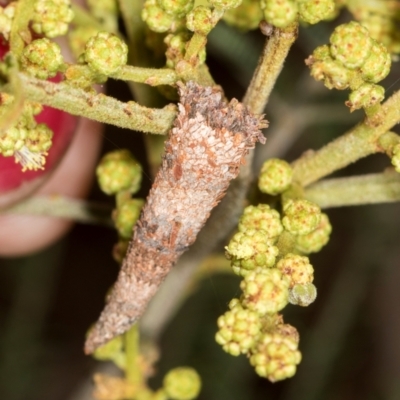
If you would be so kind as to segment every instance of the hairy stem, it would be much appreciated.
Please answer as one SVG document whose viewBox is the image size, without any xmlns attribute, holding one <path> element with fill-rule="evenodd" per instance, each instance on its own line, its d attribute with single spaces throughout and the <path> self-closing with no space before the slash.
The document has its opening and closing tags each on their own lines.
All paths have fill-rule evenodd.
<svg viewBox="0 0 400 400">
<path fill-rule="evenodd" d="M 74 115 L 83 116 L 101 122 L 115 125 L 120 127 L 138 131 L 148 132 L 156 134 L 166 134 L 170 128 L 176 116 L 176 106 L 170 104 L 161 109 L 148 108 L 140 105 L 133 101 L 124 103 L 104 94 L 93 92 L 88 92 L 82 89 L 72 87 L 66 83 L 54 83 L 27 76 L 26 74 L 20 73 L 19 77 L 23 86 L 23 91 L 26 99 L 39 102 L 46 105 L 62 110 Z M 5 85 L 2 90 L 12 93 L 12 89 L 9 85 Z"/>
<path fill-rule="evenodd" d="M 396 172 L 392 170 L 383 173 L 371 174 L 360 176 L 341 178 L 329 179 L 321 181 L 312 185 L 305 190 L 305 198 L 316 203 L 322 208 L 340 207 L 344 206 L 372 204 L 394 202 L 400 201 L 400 175 Z"/>
<path fill-rule="evenodd" d="M 373 119 L 366 117 L 364 121 L 353 128 L 347 133 L 328 144 L 317 151 L 311 151 L 307 152 L 292 164 L 294 171 L 294 180 L 304 186 L 306 186 L 362 158 L 374 153 L 383 151 L 379 143 L 379 138 L 393 127 L 400 119 L 400 91 L 392 95 L 382 106 L 379 112 L 374 115 Z"/>
<path fill-rule="evenodd" d="M 178 77 L 175 71 L 167 68 L 163 69 L 149 68 L 136 67 L 128 65 L 125 65 L 116 72 L 109 76 L 112 78 L 120 80 L 137 82 L 138 83 L 143 83 L 147 84 L 151 86 L 166 85 L 172 85 L 176 83 L 178 79 Z"/>
<path fill-rule="evenodd" d="M 269 96 L 281 71 L 285 60 L 291 46 L 297 38 L 298 28 L 297 22 L 284 29 L 275 28 L 266 43 L 258 66 L 246 93 L 243 101 L 255 114 L 261 114 L 264 110 L 269 98 Z"/>
<path fill-rule="evenodd" d="M 54 217 L 68 219 L 83 223 L 108 226 L 112 227 L 113 223 L 110 217 L 113 208 L 105 204 L 90 203 L 86 201 L 63 197 L 58 195 L 52 195 L 50 196 L 38 196 L 30 197 L 23 201 L 1 212 L 1 214 L 15 214 L 30 215 Z"/>
</svg>

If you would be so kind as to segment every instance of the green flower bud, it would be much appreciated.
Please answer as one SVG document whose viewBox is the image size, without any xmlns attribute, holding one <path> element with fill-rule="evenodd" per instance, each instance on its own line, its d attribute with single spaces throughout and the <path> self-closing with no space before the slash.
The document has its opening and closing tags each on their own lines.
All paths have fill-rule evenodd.
<svg viewBox="0 0 400 400">
<path fill-rule="evenodd" d="M 321 210 L 316 204 L 304 199 L 290 199 L 284 203 L 283 210 L 285 215 L 282 222 L 285 229 L 294 235 L 305 235 L 315 230 L 319 224 L 321 219 Z"/>
<path fill-rule="evenodd" d="M 152 31 L 161 33 L 166 32 L 172 28 L 175 21 L 174 17 L 166 13 L 163 9 L 156 5 L 154 0 L 149 0 L 145 2 L 143 10 L 141 15 L 144 22 L 146 22 L 149 27 Z"/>
<path fill-rule="evenodd" d="M 194 0 L 157 0 L 157 2 L 158 6 L 162 8 L 166 13 L 172 15 L 172 16 L 181 17 L 185 15 L 193 9 L 194 4 Z"/>
<path fill-rule="evenodd" d="M 330 47 L 332 56 L 346 67 L 352 69 L 358 68 L 362 66 L 370 54 L 372 45 L 372 40 L 369 35 L 368 30 L 358 23 L 353 21 L 347 24 L 343 24 L 336 27 L 330 38 L 331 47 Z"/>
<path fill-rule="evenodd" d="M 317 289 L 311 282 L 303 284 L 297 284 L 292 287 L 289 291 L 289 302 L 294 305 L 299 305 L 305 307 L 309 305 L 314 302 L 317 296 Z"/>
<path fill-rule="evenodd" d="M 261 8 L 259 0 L 243 0 L 242 4 L 236 8 L 227 10 L 224 14 L 223 18 L 226 23 L 244 31 L 256 29 L 263 18 L 263 12 Z"/>
<path fill-rule="evenodd" d="M 297 284 L 303 284 L 308 283 L 313 281 L 314 277 L 314 271 L 312 266 L 309 261 L 308 257 L 298 255 L 289 253 L 276 264 L 276 268 L 280 270 L 282 274 L 287 276 L 290 281 L 290 288 Z"/>
<path fill-rule="evenodd" d="M 377 83 L 383 79 L 389 74 L 391 66 L 391 57 L 389 53 L 384 45 L 373 40 L 372 41 L 372 45 L 370 53 L 368 57 L 365 61 L 361 68 L 361 74 L 363 79 L 369 82 Z"/>
<path fill-rule="evenodd" d="M 28 135 L 25 142 L 25 146 L 32 152 L 36 152 L 37 153 L 42 152 L 46 152 L 51 148 L 52 143 L 53 132 L 46 124 L 42 123 L 37 125 L 34 129 L 28 131 Z"/>
<path fill-rule="evenodd" d="M 275 268 L 271 269 L 258 269 L 247 274 L 240 286 L 243 292 L 243 296 L 241 300 L 243 307 L 247 308 L 258 313 L 260 316 L 268 313 L 276 313 L 283 309 L 288 304 L 288 297 L 289 281 L 287 277 L 283 276 L 281 272 L 278 269 Z"/>
<path fill-rule="evenodd" d="M 255 368 L 256 373 L 260 376 L 264 377 L 273 382 L 292 377 L 296 371 L 296 366 L 301 362 L 301 354 L 298 350 L 298 342 L 289 336 L 285 336 L 275 332 L 273 333 L 266 333 L 260 337 L 257 344 L 252 350 L 252 354 L 250 358 L 250 362 Z"/>
<path fill-rule="evenodd" d="M 194 369 L 187 367 L 182 367 L 171 370 L 165 377 L 163 383 L 166 394 L 173 400 L 189 400 L 193 399 L 197 397 L 200 391 L 201 387 L 201 380 L 198 374 Z"/>
<path fill-rule="evenodd" d="M 99 347 L 94 351 L 93 356 L 96 359 L 102 361 L 107 361 L 109 360 L 114 362 L 120 369 L 125 369 L 126 365 L 126 358 L 125 354 L 123 350 L 123 336 L 118 336 L 113 339 L 109 341 L 105 344 Z"/>
<path fill-rule="evenodd" d="M 101 190 L 107 194 L 115 194 L 121 191 L 129 190 L 132 194 L 137 192 L 140 188 L 142 176 L 142 169 L 139 163 L 136 161 L 128 150 L 116 150 L 105 155 L 101 160 L 96 170 L 97 176 Z"/>
<path fill-rule="evenodd" d="M 211 5 L 217 9 L 224 10 L 226 10 L 238 7 L 242 2 L 242 0 L 209 0 L 209 2 Z"/>
<path fill-rule="evenodd" d="M 95 36 L 90 38 L 86 45 L 84 56 L 85 60 L 92 69 L 100 74 L 109 75 L 117 71 L 127 62 L 128 48 L 124 42 L 115 35 L 107 32 L 100 32 Z"/>
<path fill-rule="evenodd" d="M 4 37 L 8 42 L 9 38 L 9 35 L 11 31 L 12 20 L 13 20 L 17 3 L 18 2 L 14 1 L 10 3 L 5 7 L 0 7 L 0 34 L 4 36 Z"/>
<path fill-rule="evenodd" d="M 190 38 L 190 34 L 185 31 L 184 32 L 180 32 L 176 34 L 170 34 L 165 37 L 164 42 L 167 46 L 167 50 L 165 54 L 167 59 L 167 64 L 166 62 L 167 67 L 171 68 L 175 68 L 175 65 L 184 58 L 185 53 L 186 49 L 186 44 Z"/>
<path fill-rule="evenodd" d="M 349 107 L 351 112 L 358 109 L 363 108 L 368 108 L 380 103 L 381 103 L 384 98 L 384 94 L 385 90 L 382 86 L 368 83 L 363 84 L 355 90 L 352 91 L 349 96 L 349 100 L 345 104 Z"/>
<path fill-rule="evenodd" d="M 203 35 L 207 35 L 212 29 L 215 25 L 213 15 L 211 8 L 204 6 L 198 6 L 188 13 L 187 17 L 187 21 L 186 25 L 189 30 Z"/>
<path fill-rule="evenodd" d="M 329 240 L 330 232 L 331 234 L 332 228 L 328 216 L 324 213 L 322 213 L 320 222 L 316 229 L 310 233 L 305 235 L 300 235 L 296 237 L 296 249 L 303 253 L 307 254 L 312 253 L 319 252 L 323 246 L 325 246 Z"/>
<path fill-rule="evenodd" d="M 259 189 L 264 193 L 272 195 L 276 195 L 281 193 L 287 189 L 290 185 L 292 181 L 293 171 L 290 165 L 286 161 L 279 159 L 273 159 L 268 160 L 264 162 L 261 169 L 258 184 Z"/>
<path fill-rule="evenodd" d="M 240 232 L 245 232 L 249 229 L 261 230 L 267 234 L 267 240 L 274 244 L 283 230 L 283 226 L 282 226 L 279 212 L 271 208 L 265 204 L 260 204 L 257 206 L 249 206 L 245 208 L 241 217 L 239 221 L 238 228 Z"/>
<path fill-rule="evenodd" d="M 34 12 L 32 20 L 32 28 L 36 33 L 45 35 L 46 37 L 53 38 L 57 36 L 61 36 L 67 33 L 69 24 L 72 20 L 74 16 L 71 6 L 70 0 L 36 0 L 35 3 Z"/>
<path fill-rule="evenodd" d="M 394 167 L 396 171 L 396 172 L 400 173 L 400 142 L 393 147 L 392 152 L 391 162 Z"/>
<path fill-rule="evenodd" d="M 260 318 L 256 312 L 249 310 L 243 308 L 237 299 L 233 299 L 229 305 L 230 310 L 218 318 L 217 322 L 219 329 L 215 338 L 217 343 L 223 347 L 223 350 L 232 355 L 235 356 L 248 352 L 250 348 L 254 346 L 257 336 L 260 332 L 261 324 Z"/>
<path fill-rule="evenodd" d="M 24 127 L 18 124 L 15 126 L 10 128 L 5 132 L 0 133 L 0 152 L 4 157 L 8 157 L 14 155 L 15 151 L 19 150 L 25 145 L 25 141 L 28 135 L 28 130 Z"/>
<path fill-rule="evenodd" d="M 58 71 L 64 62 L 61 52 L 60 47 L 55 43 L 46 38 L 42 38 L 33 41 L 23 49 L 21 59 L 21 63 L 24 70 L 30 74 L 41 79 L 46 79 L 55 76 Z"/>
<path fill-rule="evenodd" d="M 323 81 L 325 86 L 329 89 L 343 90 L 349 87 L 350 81 L 352 77 L 352 73 L 345 67 L 339 62 L 330 58 L 326 59 L 323 61 L 318 61 L 314 62 L 312 57 L 307 60 L 307 63 L 310 67 L 310 73 L 313 78 L 318 81 Z"/>
<path fill-rule="evenodd" d="M 263 10 L 266 21 L 271 24 L 279 28 L 284 28 L 288 26 L 296 20 L 298 11 L 297 4 L 292 0 L 261 0 L 261 7 Z"/>
<path fill-rule="evenodd" d="M 226 253 L 227 257 L 232 259 L 232 268 L 235 273 L 244 277 L 251 270 L 255 269 L 257 267 L 272 267 L 275 263 L 276 258 L 279 253 L 279 249 L 269 243 L 267 235 L 263 231 L 249 230 L 244 233 L 240 232 L 234 235 L 234 236 L 226 248 L 227 252 Z"/>
<path fill-rule="evenodd" d="M 334 0 L 298 0 L 299 15 L 302 20 L 307 23 L 311 24 L 315 24 L 323 20 L 327 20 L 332 18 L 335 14 L 335 4 Z"/>
<path fill-rule="evenodd" d="M 120 207 L 118 207 L 113 217 L 114 217 L 115 225 L 118 231 L 120 237 L 124 239 L 130 239 L 132 236 L 134 226 L 139 218 L 141 210 L 144 204 L 144 201 L 140 199 L 130 199 L 122 204 Z"/>
</svg>

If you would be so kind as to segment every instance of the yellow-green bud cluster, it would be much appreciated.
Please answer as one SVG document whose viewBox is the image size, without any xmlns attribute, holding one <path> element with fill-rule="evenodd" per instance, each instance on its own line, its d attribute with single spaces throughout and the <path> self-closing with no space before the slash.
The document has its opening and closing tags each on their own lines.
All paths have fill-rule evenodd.
<svg viewBox="0 0 400 400">
<path fill-rule="evenodd" d="M 321 217 L 320 222 L 317 227 L 313 231 L 309 233 L 304 235 L 300 235 L 296 236 L 296 249 L 302 253 L 306 254 L 318 252 L 320 251 L 322 247 L 326 245 L 329 240 L 329 238 L 332 228 L 328 217 L 325 213 L 321 213 Z"/>
<path fill-rule="evenodd" d="M 246 353 L 253 347 L 260 332 L 261 328 L 261 321 L 257 313 L 246 308 L 245 310 L 238 299 L 232 299 L 229 305 L 230 310 L 218 318 L 217 325 L 218 323 L 219 330 L 216 335 L 216 340 L 223 348 L 226 352 L 234 356 Z"/>
<path fill-rule="evenodd" d="M 232 270 L 238 275 L 245 276 L 252 270 L 258 267 L 268 268 L 273 266 L 278 255 L 279 251 L 277 247 L 271 244 L 266 233 L 262 230 L 258 231 L 253 229 L 248 229 L 244 232 L 240 232 L 236 233 L 226 248 L 226 254 L 228 258 L 232 259 Z"/>
<path fill-rule="evenodd" d="M 315 24 L 321 21 L 331 19 L 335 16 L 336 12 L 335 0 L 297 0 L 300 19 L 305 22 L 311 24 Z"/>
<path fill-rule="evenodd" d="M 175 68 L 178 62 L 184 59 L 184 57 L 186 50 L 186 43 L 190 40 L 190 35 L 188 31 L 184 31 L 174 34 L 170 34 L 165 37 L 164 42 L 167 46 L 167 50 L 165 54 L 167 59 L 166 66 L 170 68 Z"/>
<path fill-rule="evenodd" d="M 95 36 L 90 38 L 86 45 L 85 49 L 84 58 L 90 68 L 100 74 L 109 75 L 118 71 L 127 62 L 128 48 L 126 44 L 119 38 L 115 35 L 107 32 L 100 32 Z"/>
<path fill-rule="evenodd" d="M 273 382 L 292 377 L 296 371 L 296 366 L 301 362 L 301 354 L 298 350 L 298 340 L 291 335 L 283 335 L 279 332 L 266 332 L 257 342 L 257 344 L 251 353 L 250 362 L 255 368 L 257 374 L 268 379 Z"/>
<path fill-rule="evenodd" d="M 295 254 L 289 253 L 280 259 L 276 265 L 276 268 L 281 271 L 283 275 L 289 278 L 289 287 L 292 288 L 297 284 L 301 284 L 312 283 L 314 276 L 314 270 L 307 257 Z"/>
<path fill-rule="evenodd" d="M 240 284 L 243 294 L 241 300 L 242 306 L 258 313 L 261 316 L 265 314 L 276 313 L 283 309 L 288 303 L 288 291 L 290 284 L 289 279 L 285 276 L 277 268 L 263 269 L 259 269 L 249 272 L 245 277 Z"/>
<path fill-rule="evenodd" d="M 319 225 L 321 218 L 321 210 L 317 205 L 305 199 L 289 199 L 284 203 L 283 208 L 284 216 L 282 220 L 282 224 L 287 231 L 294 235 L 306 235 L 314 231 Z"/>
<path fill-rule="evenodd" d="M 184 1 L 179 0 L 175 1 L 172 0 L 168 1 L 146 0 L 143 6 L 142 14 L 141 15 L 143 20 L 148 26 L 152 31 L 156 32 L 161 33 L 169 31 L 174 32 L 181 23 L 180 19 L 182 19 L 177 15 L 181 12 L 176 13 L 169 11 L 172 10 L 190 9 L 194 6 L 192 1 Z M 168 3 L 174 3 L 174 7 L 168 10 L 168 11 L 161 6 L 160 3 L 164 5 Z M 188 4 L 191 7 L 187 7 Z M 184 15 L 187 12 L 183 12 Z"/>
<path fill-rule="evenodd" d="M 8 42 L 11 29 L 12 21 L 14 17 L 17 3 L 16 1 L 10 3 L 5 7 L 0 7 L 0 33 Z"/>
<path fill-rule="evenodd" d="M 142 177 L 142 169 L 139 163 L 134 158 L 128 150 L 117 150 L 106 154 L 101 160 L 96 170 L 97 177 L 100 187 L 103 192 L 110 195 L 123 191 L 128 191 L 133 194 L 139 190 Z"/>
<path fill-rule="evenodd" d="M 141 199 L 129 199 L 118 206 L 113 215 L 114 222 L 118 232 L 119 236 L 123 239 L 128 239 L 132 238 L 133 228 L 135 224 L 139 218 L 141 210 L 145 202 Z"/>
<path fill-rule="evenodd" d="M 224 14 L 223 18 L 226 23 L 244 31 L 256 29 L 263 18 L 263 12 L 261 8 L 259 0 L 243 0 L 241 4 L 237 7 L 232 9 L 227 10 Z"/>
<path fill-rule="evenodd" d="M 71 7 L 71 0 L 35 0 L 34 12 L 32 20 L 32 28 L 36 33 L 44 35 L 47 37 L 52 38 L 66 34 L 68 30 L 68 26 L 74 16 Z"/>
<path fill-rule="evenodd" d="M 21 64 L 23 69 L 29 74 L 42 79 L 46 79 L 55 76 L 62 66 L 64 62 L 59 45 L 52 41 L 46 38 L 42 38 L 33 41 L 24 48 L 21 57 Z"/>
<path fill-rule="evenodd" d="M 335 88 L 341 90 L 350 87 L 352 91 L 346 105 L 350 107 L 351 111 L 362 108 L 370 108 L 380 103 L 384 97 L 384 88 L 375 84 L 389 75 L 391 64 L 391 57 L 386 47 L 372 38 L 366 28 L 353 21 L 347 24 L 343 24 L 336 27 L 330 38 L 330 46 L 321 46 L 316 49 L 313 54 L 306 62 L 311 68 L 311 75 L 317 80 L 322 80 L 328 89 Z"/>
<path fill-rule="evenodd" d="M 188 13 L 187 17 L 187 21 L 186 25 L 189 30 L 203 35 L 207 35 L 212 29 L 215 25 L 216 22 L 213 13 L 212 9 L 210 7 L 202 6 L 196 6 L 192 11 Z"/>
<path fill-rule="evenodd" d="M 295 0 L 261 0 L 261 7 L 264 13 L 264 17 L 267 22 L 279 28 L 285 28 L 296 20 L 298 13 L 298 9 L 297 4 Z"/>
<path fill-rule="evenodd" d="M 51 148 L 53 132 L 44 124 L 38 124 L 34 117 L 42 110 L 42 106 L 38 103 L 25 101 L 22 113 L 17 122 L 5 131 L 0 134 L 0 153 L 5 157 L 14 156 L 16 161 L 22 165 L 22 171 L 44 169 L 47 152 Z M 13 97 L 2 93 L 1 100 L 5 107 L 13 101 Z"/>
<path fill-rule="evenodd" d="M 200 377 L 196 371 L 192 368 L 186 367 L 180 367 L 172 370 L 164 377 L 163 384 L 163 388 L 169 399 L 174 400 L 191 400 L 196 398 L 200 392 L 201 388 L 201 381 Z"/>
<path fill-rule="evenodd" d="M 286 161 L 279 159 L 270 159 L 264 162 L 261 169 L 258 182 L 258 186 L 261 192 L 266 193 L 272 195 L 276 195 L 282 193 L 287 190 L 291 183 L 292 183 L 293 171 L 290 165 Z"/>
</svg>

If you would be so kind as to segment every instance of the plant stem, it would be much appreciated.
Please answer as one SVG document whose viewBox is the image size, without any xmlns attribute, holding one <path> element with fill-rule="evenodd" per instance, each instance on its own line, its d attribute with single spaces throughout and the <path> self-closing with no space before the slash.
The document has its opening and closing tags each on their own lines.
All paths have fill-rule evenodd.
<svg viewBox="0 0 400 400">
<path fill-rule="evenodd" d="M 373 120 L 366 117 L 363 122 L 357 125 L 344 135 L 336 139 L 319 150 L 314 152 L 312 151 L 307 152 L 292 164 L 294 171 L 294 180 L 304 186 L 308 185 L 327 175 L 371 154 L 383 151 L 379 143 L 379 138 L 394 126 L 400 119 L 400 91 L 393 94 L 382 106 L 379 112 L 373 116 Z"/>
<path fill-rule="evenodd" d="M 143 378 L 141 369 L 140 364 L 138 359 L 140 354 L 139 347 L 139 331 L 136 323 L 132 328 L 127 331 L 124 336 L 125 340 L 126 366 L 126 379 L 133 387 L 138 388 L 143 384 Z"/>
<path fill-rule="evenodd" d="M 28 26 L 33 14 L 35 2 L 31 0 L 21 0 L 17 2 L 16 7 L 15 14 L 12 23 L 10 35 L 10 49 L 13 53 L 15 57 L 19 58 L 25 46 L 31 39 L 31 34 Z"/>
<path fill-rule="evenodd" d="M 251 82 L 243 99 L 243 103 L 247 105 L 253 113 L 258 114 L 262 113 L 268 101 L 270 94 L 281 71 L 285 60 L 291 46 L 297 38 L 298 26 L 296 22 L 288 27 L 283 29 L 275 28 L 271 36 L 268 38 L 258 65 Z"/>
<path fill-rule="evenodd" d="M 12 207 L 2 211 L 1 214 L 16 214 L 52 217 L 68 219 L 88 224 L 103 225 L 111 227 L 113 226 L 111 218 L 112 207 L 108 206 L 107 204 L 91 203 L 81 200 L 59 196 L 60 195 L 52 195 L 50 196 L 36 196 L 28 198 Z"/>
<path fill-rule="evenodd" d="M 164 85 L 172 85 L 176 83 L 178 79 L 178 77 L 175 71 L 167 68 L 163 69 L 137 67 L 126 65 L 121 68 L 115 73 L 111 74 L 110 77 L 115 79 L 127 81 L 131 81 L 139 83 L 143 83 L 147 84 L 151 86 Z"/>
<path fill-rule="evenodd" d="M 316 203 L 322 208 L 326 208 L 346 206 L 395 202 L 400 201 L 400 175 L 396 172 L 392 170 L 383 173 L 371 174 L 360 176 L 330 179 L 324 180 L 309 187 L 305 190 L 305 198 Z"/>
<path fill-rule="evenodd" d="M 100 31 L 102 31 L 106 30 L 106 27 L 102 24 L 95 18 L 86 10 L 82 7 L 72 2 L 71 6 L 74 16 L 72 23 L 75 25 L 84 27 L 88 27 L 92 26 Z"/>
<path fill-rule="evenodd" d="M 170 128 L 176 116 L 176 106 L 171 104 L 161 109 L 148 108 L 140 105 L 133 101 L 126 102 L 122 102 L 100 93 L 93 92 L 89 92 L 79 88 L 72 87 L 66 83 L 54 83 L 30 77 L 20 72 L 19 76 L 22 84 L 25 97 L 29 100 L 36 101 L 41 103 L 67 112 L 74 115 L 83 116 L 101 122 L 133 130 L 147 132 L 157 134 L 166 134 Z M 2 88 L 6 92 L 12 93 L 12 88 L 7 85 Z"/>
</svg>

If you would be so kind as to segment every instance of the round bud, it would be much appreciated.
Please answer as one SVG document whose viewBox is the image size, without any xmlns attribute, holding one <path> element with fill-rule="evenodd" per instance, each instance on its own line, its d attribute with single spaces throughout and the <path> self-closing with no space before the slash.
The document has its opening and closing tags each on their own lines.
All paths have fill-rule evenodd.
<svg viewBox="0 0 400 400">
<path fill-rule="evenodd" d="M 288 296 L 289 282 L 288 278 L 283 276 L 281 272 L 276 268 L 268 269 L 259 269 L 259 268 L 246 275 L 240 286 L 243 292 L 243 295 L 241 300 L 243 307 L 255 311 L 261 316 L 270 313 L 276 313 L 283 309 L 288 304 Z"/>
<path fill-rule="evenodd" d="M 317 290 L 315 286 L 311 283 L 307 283 L 303 284 L 297 284 L 292 287 L 289 291 L 289 302 L 294 305 L 297 305 L 305 307 L 309 305 L 314 302 L 317 296 Z"/>
<path fill-rule="evenodd" d="M 318 61 L 310 63 L 310 73 L 313 78 L 318 81 L 323 81 L 325 86 L 329 89 L 343 90 L 349 87 L 350 81 L 352 77 L 352 73 L 345 67 L 339 62 L 330 57 L 322 61 Z"/>
<path fill-rule="evenodd" d="M 237 356 L 244 353 L 247 353 L 251 347 L 255 344 L 256 338 L 260 332 L 261 324 L 260 318 L 256 312 L 243 308 L 237 299 L 233 299 L 229 305 L 230 310 L 218 318 L 217 322 L 219 329 L 215 338 L 218 344 L 222 345 L 224 351 L 234 356 Z"/>
<path fill-rule="evenodd" d="M 52 38 L 66 34 L 68 30 L 68 26 L 74 16 L 71 6 L 70 0 L 35 0 L 34 12 L 32 20 L 32 29 L 37 33 Z"/>
<path fill-rule="evenodd" d="M 358 68 L 362 66 L 370 54 L 372 45 L 372 39 L 370 38 L 368 30 L 358 23 L 353 21 L 347 24 L 343 24 L 336 27 L 330 38 L 331 47 L 330 47 L 332 56 L 346 67 L 350 69 Z"/>
<path fill-rule="evenodd" d="M 97 176 L 101 190 L 109 195 L 118 193 L 118 192 L 127 190 L 132 194 L 137 192 L 140 188 L 142 176 L 142 169 L 139 163 L 136 161 L 128 150 L 117 150 L 106 154 L 101 160 L 96 170 Z"/>
<path fill-rule="evenodd" d="M 305 235 L 300 235 L 296 237 L 296 249 L 301 252 L 306 254 L 318 252 L 320 251 L 322 247 L 326 245 L 329 240 L 330 232 L 331 234 L 332 228 L 328 216 L 324 213 L 322 213 L 320 222 L 316 229 L 310 233 Z"/>
<path fill-rule="evenodd" d="M 382 86 L 368 83 L 363 84 L 355 90 L 352 91 L 349 96 L 349 100 L 345 104 L 349 107 L 351 112 L 358 109 L 363 108 L 368 108 L 376 105 L 377 104 L 381 103 L 384 98 L 385 89 Z"/>
<path fill-rule="evenodd" d="M 60 47 L 55 43 L 46 38 L 42 38 L 33 41 L 28 45 L 24 49 L 21 56 L 21 60 L 22 68 L 28 73 L 41 79 L 46 79 L 55 76 L 58 71 L 63 64 L 64 61 L 61 52 Z"/>
<path fill-rule="evenodd" d="M 260 23 L 263 18 L 263 12 L 260 6 L 260 2 L 257 0 L 243 0 L 242 4 L 236 8 L 227 10 L 224 14 L 223 19 L 226 23 L 244 31 L 256 29 Z"/>
<path fill-rule="evenodd" d="M 281 193 L 287 189 L 291 184 L 293 175 L 293 171 L 290 165 L 286 161 L 279 159 L 272 158 L 264 162 L 261 169 L 260 174 L 258 181 L 258 186 L 261 192 L 272 195 L 276 195 Z"/>
<path fill-rule="evenodd" d="M 164 389 L 169 398 L 173 400 L 188 400 L 195 399 L 198 395 L 200 391 L 201 387 L 201 381 L 200 377 L 196 371 L 192 368 L 186 367 L 182 367 L 171 370 L 164 378 L 163 383 Z"/>
<path fill-rule="evenodd" d="M 207 35 L 212 29 L 215 25 L 213 19 L 212 11 L 209 7 L 203 6 L 198 6 L 188 13 L 187 17 L 187 21 L 186 25 L 189 30 L 203 35 Z"/>
<path fill-rule="evenodd" d="M 157 0 L 157 2 L 158 6 L 162 8 L 166 13 L 172 15 L 172 16 L 181 17 L 185 15 L 192 10 L 192 9 L 194 5 L 194 0 Z"/>
<path fill-rule="evenodd" d="M 26 139 L 28 135 L 28 130 L 24 127 L 20 127 L 18 123 L 16 126 L 10 128 L 4 132 L 0 136 L 0 152 L 4 157 L 8 157 L 13 155 L 15 151 L 20 150 L 24 145 Z"/>
<path fill-rule="evenodd" d="M 84 58 L 90 68 L 100 74 L 109 75 L 119 70 L 127 62 L 128 48 L 124 42 L 115 35 L 107 32 L 99 32 L 98 34 L 90 38 L 86 45 L 85 49 Z"/>
<path fill-rule="evenodd" d="M 37 125 L 34 129 L 28 131 L 28 135 L 24 145 L 32 152 L 46 152 L 51 148 L 52 143 L 53 132 L 46 124 L 42 123 Z"/>
<path fill-rule="evenodd" d="M 298 255 L 289 253 L 277 263 L 276 268 L 280 270 L 282 274 L 288 277 L 290 281 L 290 288 L 297 284 L 303 284 L 312 282 L 314 278 L 314 271 L 312 266 L 309 261 L 308 257 Z"/>
<path fill-rule="evenodd" d="M 383 79 L 389 74 L 391 66 L 391 57 L 388 51 L 384 45 L 373 40 L 373 42 L 369 56 L 361 67 L 361 74 L 363 79 L 369 82 L 377 83 Z"/>
<path fill-rule="evenodd" d="M 209 2 L 211 5 L 217 9 L 224 10 L 226 10 L 238 7 L 242 2 L 242 0 L 209 0 Z"/>
<path fill-rule="evenodd" d="M 301 354 L 298 349 L 298 341 L 289 336 L 283 335 L 275 331 L 272 333 L 264 333 L 259 339 L 251 352 L 250 362 L 255 368 L 256 373 L 260 376 L 266 378 L 272 382 L 280 381 L 281 380 L 292 377 L 296 371 L 296 366 L 301 362 Z"/>
<path fill-rule="evenodd" d="M 260 204 L 257 206 L 249 206 L 245 208 L 241 217 L 239 221 L 238 228 L 240 232 L 245 232 L 249 229 L 262 230 L 267 236 L 267 240 L 274 244 L 283 230 L 283 226 L 282 226 L 279 212 L 271 208 L 265 204 Z"/>
<path fill-rule="evenodd" d="M 263 10 L 266 21 L 271 24 L 279 28 L 284 28 L 288 26 L 296 20 L 298 12 L 297 4 L 292 0 L 261 0 L 261 7 Z"/>
<path fill-rule="evenodd" d="M 144 204 L 144 201 L 140 199 L 131 199 L 126 201 L 119 207 L 117 209 L 113 216 L 114 220 L 119 236 L 123 239 L 131 239 L 133 232 L 133 228 L 139 218 L 141 210 Z"/>
<path fill-rule="evenodd" d="M 335 14 L 335 4 L 334 0 L 298 0 L 299 16 L 305 22 L 311 24 L 315 24 L 323 20 L 327 20 L 332 18 Z"/>
<path fill-rule="evenodd" d="M 144 22 L 146 22 L 150 29 L 155 32 L 161 33 L 166 32 L 171 29 L 175 21 L 174 17 L 166 13 L 163 9 L 156 5 L 154 1 L 146 1 L 143 8 L 141 16 Z"/>
<path fill-rule="evenodd" d="M 285 202 L 283 209 L 285 215 L 282 221 L 284 228 L 294 235 L 305 235 L 315 230 L 320 223 L 321 215 L 321 210 L 316 204 L 304 199 L 290 199 Z"/>
</svg>

